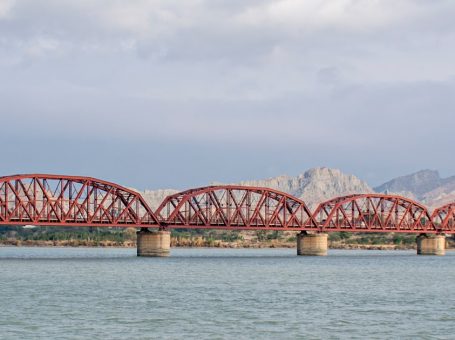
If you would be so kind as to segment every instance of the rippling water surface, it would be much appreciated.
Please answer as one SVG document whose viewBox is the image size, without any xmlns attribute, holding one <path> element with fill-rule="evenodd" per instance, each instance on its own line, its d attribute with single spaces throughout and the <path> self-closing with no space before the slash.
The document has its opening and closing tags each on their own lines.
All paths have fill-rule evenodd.
<svg viewBox="0 0 455 340">
<path fill-rule="evenodd" d="M 321 339 L 334 338 L 406 338 L 455 339 L 455 253 L 449 251 L 445 257 L 416 256 L 413 251 L 330 251 L 328 257 L 296 257 L 294 249 L 172 249 L 172 256 L 168 258 L 136 258 L 134 249 L 34 248 L 16 248 L 2 247 L 0 251 L 0 338 L 11 339 L 50 338 L 130 338 L 141 339 L 154 338 L 167 339 L 190 338 L 207 339 L 290 338 Z"/>
</svg>

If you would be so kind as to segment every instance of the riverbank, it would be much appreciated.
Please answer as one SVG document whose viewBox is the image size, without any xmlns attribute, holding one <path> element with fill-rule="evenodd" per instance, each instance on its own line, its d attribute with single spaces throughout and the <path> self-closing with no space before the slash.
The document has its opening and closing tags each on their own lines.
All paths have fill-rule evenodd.
<svg viewBox="0 0 455 340">
<path fill-rule="evenodd" d="M 194 248 L 254 248 L 258 249 L 263 248 L 296 248 L 295 242 L 291 242 L 274 240 L 266 242 L 250 242 L 240 241 L 228 242 L 216 240 L 192 239 L 185 239 L 171 238 L 171 247 Z M 108 240 L 104 241 L 80 240 L 74 239 L 53 241 L 33 240 L 22 240 L 9 239 L 0 241 L 0 246 L 49 247 L 112 247 L 135 248 L 136 242 L 129 240 L 121 242 L 112 241 Z M 387 244 L 354 244 L 335 242 L 329 242 L 329 249 L 338 249 L 377 250 L 408 250 L 415 249 L 417 246 L 410 244 L 403 245 Z"/>
<path fill-rule="evenodd" d="M 136 228 L 120 229 L 97 228 L 55 227 L 29 228 L 12 227 L 0 227 L 0 246 L 61 247 L 113 247 L 136 248 Z M 202 248 L 296 248 L 296 232 L 280 231 L 249 230 L 239 231 L 217 230 L 172 230 L 171 247 Z M 328 244 L 331 249 L 401 250 L 416 249 L 416 234 L 386 233 L 361 233 L 331 232 L 328 236 Z M 446 249 L 455 248 L 455 238 L 447 237 Z"/>
</svg>

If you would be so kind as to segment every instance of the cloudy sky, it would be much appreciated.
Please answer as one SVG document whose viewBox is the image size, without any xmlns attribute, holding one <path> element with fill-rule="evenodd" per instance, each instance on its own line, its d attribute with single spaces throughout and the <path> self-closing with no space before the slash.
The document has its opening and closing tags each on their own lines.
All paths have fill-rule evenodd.
<svg viewBox="0 0 455 340">
<path fill-rule="evenodd" d="M 186 188 L 218 181 L 231 182 L 286 174 L 295 175 L 311 167 L 330 166 L 354 174 L 374 185 L 394 177 L 425 168 L 438 169 L 443 176 L 455 175 L 453 150 L 455 139 L 455 0 L 379 0 L 277 0 L 273 1 L 243 0 L 73 0 L 0 0 L 0 112 L 1 174 L 40 172 L 89 175 L 140 188 Z"/>
</svg>

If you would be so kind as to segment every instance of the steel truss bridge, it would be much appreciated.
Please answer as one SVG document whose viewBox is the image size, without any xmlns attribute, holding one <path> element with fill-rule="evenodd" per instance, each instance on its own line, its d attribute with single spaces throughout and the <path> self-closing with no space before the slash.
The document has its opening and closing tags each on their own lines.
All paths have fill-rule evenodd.
<svg viewBox="0 0 455 340">
<path fill-rule="evenodd" d="M 334 198 L 319 204 L 315 211 L 310 211 L 304 201 L 286 193 L 268 188 L 232 185 L 210 186 L 187 190 L 167 197 L 154 212 L 140 193 L 117 184 L 89 177 L 69 176 L 42 174 L 30 174 L 0 177 L 0 225 L 19 226 L 27 225 L 44 226 L 104 227 L 171 228 L 195 228 L 241 230 L 270 230 L 324 232 L 391 232 L 427 234 L 455 234 L 455 202 L 439 208 L 430 213 L 425 206 L 408 198 L 394 195 L 374 194 L 356 194 Z"/>
</svg>

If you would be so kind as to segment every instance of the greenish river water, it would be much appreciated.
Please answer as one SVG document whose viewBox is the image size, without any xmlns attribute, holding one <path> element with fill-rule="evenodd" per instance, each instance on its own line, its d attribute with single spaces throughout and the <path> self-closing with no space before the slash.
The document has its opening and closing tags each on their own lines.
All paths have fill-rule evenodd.
<svg viewBox="0 0 455 340">
<path fill-rule="evenodd" d="M 331 250 L 328 257 L 297 257 L 294 249 L 173 249 L 170 258 L 136 258 L 134 249 L 43 248 L 28 248 L 0 247 L 0 339 L 56 338 L 61 339 L 325 339 L 417 339 L 455 339 L 455 253 L 450 251 L 443 257 L 416 256 L 414 251 L 373 251 Z"/>
</svg>

